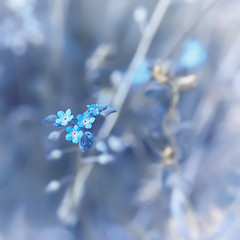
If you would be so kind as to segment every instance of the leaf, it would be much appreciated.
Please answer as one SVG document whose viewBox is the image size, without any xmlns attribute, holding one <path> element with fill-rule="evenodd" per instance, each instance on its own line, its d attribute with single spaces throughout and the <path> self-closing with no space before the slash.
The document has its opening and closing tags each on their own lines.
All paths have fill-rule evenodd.
<svg viewBox="0 0 240 240">
<path fill-rule="evenodd" d="M 171 89 L 168 85 L 164 84 L 158 85 L 160 84 L 154 84 L 148 88 L 145 92 L 145 95 L 148 99 L 157 101 L 159 103 L 164 107 L 167 109 L 170 107 L 171 103 L 172 96 Z"/>
<path fill-rule="evenodd" d="M 50 115 L 41 121 L 43 122 L 43 123 L 48 125 L 52 125 L 56 122 L 55 121 L 58 117 L 55 115 Z"/>
<path fill-rule="evenodd" d="M 196 75 L 187 75 L 189 76 L 181 77 L 176 79 L 177 81 L 178 86 L 180 91 L 187 91 L 195 87 L 197 83 L 197 79 Z"/>
<path fill-rule="evenodd" d="M 158 83 L 163 84 L 167 82 L 168 81 L 167 72 L 167 68 L 164 66 L 159 65 L 155 65 L 153 69 L 153 74 L 152 72 L 153 77 L 157 80 Z"/>
<path fill-rule="evenodd" d="M 101 112 L 107 109 L 109 107 L 106 105 L 96 104 L 96 105 L 98 108 L 99 112 Z"/>
<path fill-rule="evenodd" d="M 113 113 L 117 112 L 117 110 L 109 107 L 108 107 L 103 111 L 102 110 L 101 115 L 105 117 L 106 117 Z"/>
<path fill-rule="evenodd" d="M 50 134 L 48 136 L 48 140 L 50 141 L 54 141 L 52 142 L 59 140 L 61 133 L 61 131 L 54 131 L 50 132 Z"/>
</svg>

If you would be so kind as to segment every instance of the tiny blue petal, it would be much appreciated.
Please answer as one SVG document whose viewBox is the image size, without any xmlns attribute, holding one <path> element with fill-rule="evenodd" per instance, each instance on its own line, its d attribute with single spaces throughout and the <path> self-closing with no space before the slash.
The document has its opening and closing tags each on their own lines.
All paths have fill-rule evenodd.
<svg viewBox="0 0 240 240">
<path fill-rule="evenodd" d="M 73 143 L 77 144 L 79 141 L 79 137 L 77 136 L 73 138 L 72 141 Z"/>
<path fill-rule="evenodd" d="M 89 120 L 90 123 L 93 123 L 95 120 L 94 116 L 93 118 L 92 116 Z"/>
<path fill-rule="evenodd" d="M 68 133 L 68 135 L 67 133 L 65 137 L 67 141 L 71 141 L 72 139 L 72 134 Z"/>
<path fill-rule="evenodd" d="M 89 111 L 85 111 L 83 115 L 84 118 L 87 119 L 90 117 L 90 112 Z"/>
<path fill-rule="evenodd" d="M 66 110 L 66 115 L 69 116 L 71 115 L 71 110 L 69 109 Z"/>
<path fill-rule="evenodd" d="M 79 122 L 77 123 L 79 127 L 84 127 L 84 123 L 83 122 Z"/>
<path fill-rule="evenodd" d="M 91 129 L 92 128 L 92 124 L 90 122 L 86 124 L 85 127 L 87 129 Z"/>
<path fill-rule="evenodd" d="M 58 119 L 55 120 L 55 123 L 60 124 L 61 124 L 62 120 L 58 118 Z"/>
<path fill-rule="evenodd" d="M 83 116 L 80 114 L 78 114 L 77 117 L 78 120 L 81 121 L 83 120 Z"/>
<path fill-rule="evenodd" d="M 83 135 L 83 132 L 81 131 L 79 131 L 79 137 L 80 139 Z"/>
<path fill-rule="evenodd" d="M 61 124 L 62 126 L 66 126 L 68 124 L 68 120 L 63 120 Z"/>
<path fill-rule="evenodd" d="M 64 116 L 64 112 L 61 110 L 57 112 L 57 116 L 60 118 Z"/>
<path fill-rule="evenodd" d="M 73 131 L 73 128 L 69 126 L 69 127 L 66 128 L 66 131 L 69 133 Z"/>
<path fill-rule="evenodd" d="M 73 130 L 78 132 L 79 130 L 79 128 L 76 124 L 73 128 Z"/>
</svg>

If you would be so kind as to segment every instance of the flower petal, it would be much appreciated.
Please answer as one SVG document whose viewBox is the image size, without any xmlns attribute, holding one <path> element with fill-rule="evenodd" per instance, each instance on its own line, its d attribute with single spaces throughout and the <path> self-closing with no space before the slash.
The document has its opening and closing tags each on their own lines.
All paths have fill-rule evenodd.
<svg viewBox="0 0 240 240">
<path fill-rule="evenodd" d="M 67 141 L 71 141 L 72 139 L 72 134 L 68 133 L 68 135 L 67 133 L 65 137 Z"/>
<path fill-rule="evenodd" d="M 89 120 L 90 123 L 93 123 L 95 120 L 94 116 L 93 118 L 92 116 Z"/>
<path fill-rule="evenodd" d="M 85 126 L 86 129 L 91 129 L 92 127 L 92 125 L 89 121 Z"/>
<path fill-rule="evenodd" d="M 79 137 L 80 139 L 83 135 L 83 131 L 79 131 Z"/>
<path fill-rule="evenodd" d="M 72 115 L 68 117 L 68 121 L 71 121 L 73 119 L 73 115 Z"/>
<path fill-rule="evenodd" d="M 64 116 L 65 113 L 61 110 L 57 112 L 57 116 L 60 118 Z"/>
<path fill-rule="evenodd" d="M 69 121 L 67 120 L 63 120 L 61 124 L 62 126 L 66 126 L 67 125 Z"/>
<path fill-rule="evenodd" d="M 77 136 L 73 138 L 72 141 L 73 143 L 77 144 L 79 141 L 79 137 Z"/>
<path fill-rule="evenodd" d="M 69 109 L 66 110 L 66 115 L 69 116 L 71 115 L 71 110 Z"/>
<path fill-rule="evenodd" d="M 73 130 L 74 131 L 78 132 L 79 131 L 79 127 L 76 125 L 74 125 Z"/>
<path fill-rule="evenodd" d="M 60 124 L 62 123 L 62 119 L 60 118 L 59 118 L 55 120 L 55 123 Z"/>
<path fill-rule="evenodd" d="M 80 121 L 77 123 L 79 127 L 84 127 L 84 123 L 81 121 Z"/>
<path fill-rule="evenodd" d="M 66 128 L 66 131 L 69 133 L 73 131 L 73 128 L 69 126 L 69 127 Z"/>
<path fill-rule="evenodd" d="M 89 111 L 85 111 L 83 115 L 85 119 L 91 118 L 90 117 L 90 112 Z"/>
<path fill-rule="evenodd" d="M 78 114 L 76 118 L 80 121 L 84 120 L 83 119 L 83 116 L 80 114 Z"/>
</svg>

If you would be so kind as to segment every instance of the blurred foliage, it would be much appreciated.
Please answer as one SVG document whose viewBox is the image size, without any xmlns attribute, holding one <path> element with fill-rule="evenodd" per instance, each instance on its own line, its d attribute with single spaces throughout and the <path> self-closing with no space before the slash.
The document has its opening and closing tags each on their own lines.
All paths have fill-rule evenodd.
<svg viewBox="0 0 240 240">
<path fill-rule="evenodd" d="M 238 141 L 240 137 L 239 98 L 240 94 L 238 53 L 240 48 L 239 25 L 239 0 L 148 0 L 117 1 L 111 0 L 1 0 L 0 5 L 0 158 L 0 240 L 62 240 L 84 239 L 88 240 L 175 239 L 239 240 L 240 225 L 238 214 L 240 200 L 238 192 L 240 169 Z M 42 125 L 42 119 L 51 114 L 70 108 L 74 114 L 84 111 L 86 104 L 107 104 L 118 110 L 117 114 L 101 116 L 94 124 L 95 145 L 91 150 L 81 153 L 78 148 L 65 141 L 64 132 Z"/>
</svg>

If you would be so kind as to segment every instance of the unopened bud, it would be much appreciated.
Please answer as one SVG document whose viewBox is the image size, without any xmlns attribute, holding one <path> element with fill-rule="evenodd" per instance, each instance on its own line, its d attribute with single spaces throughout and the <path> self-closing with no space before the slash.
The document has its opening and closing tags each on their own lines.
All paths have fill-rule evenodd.
<svg viewBox="0 0 240 240">
<path fill-rule="evenodd" d="M 58 149 L 55 149 L 51 151 L 47 157 L 47 160 L 57 160 L 62 157 L 62 151 Z"/>
<path fill-rule="evenodd" d="M 49 182 L 47 186 L 46 186 L 44 190 L 46 193 L 58 191 L 61 186 L 60 182 L 56 180 L 52 180 L 54 181 Z"/>
</svg>

